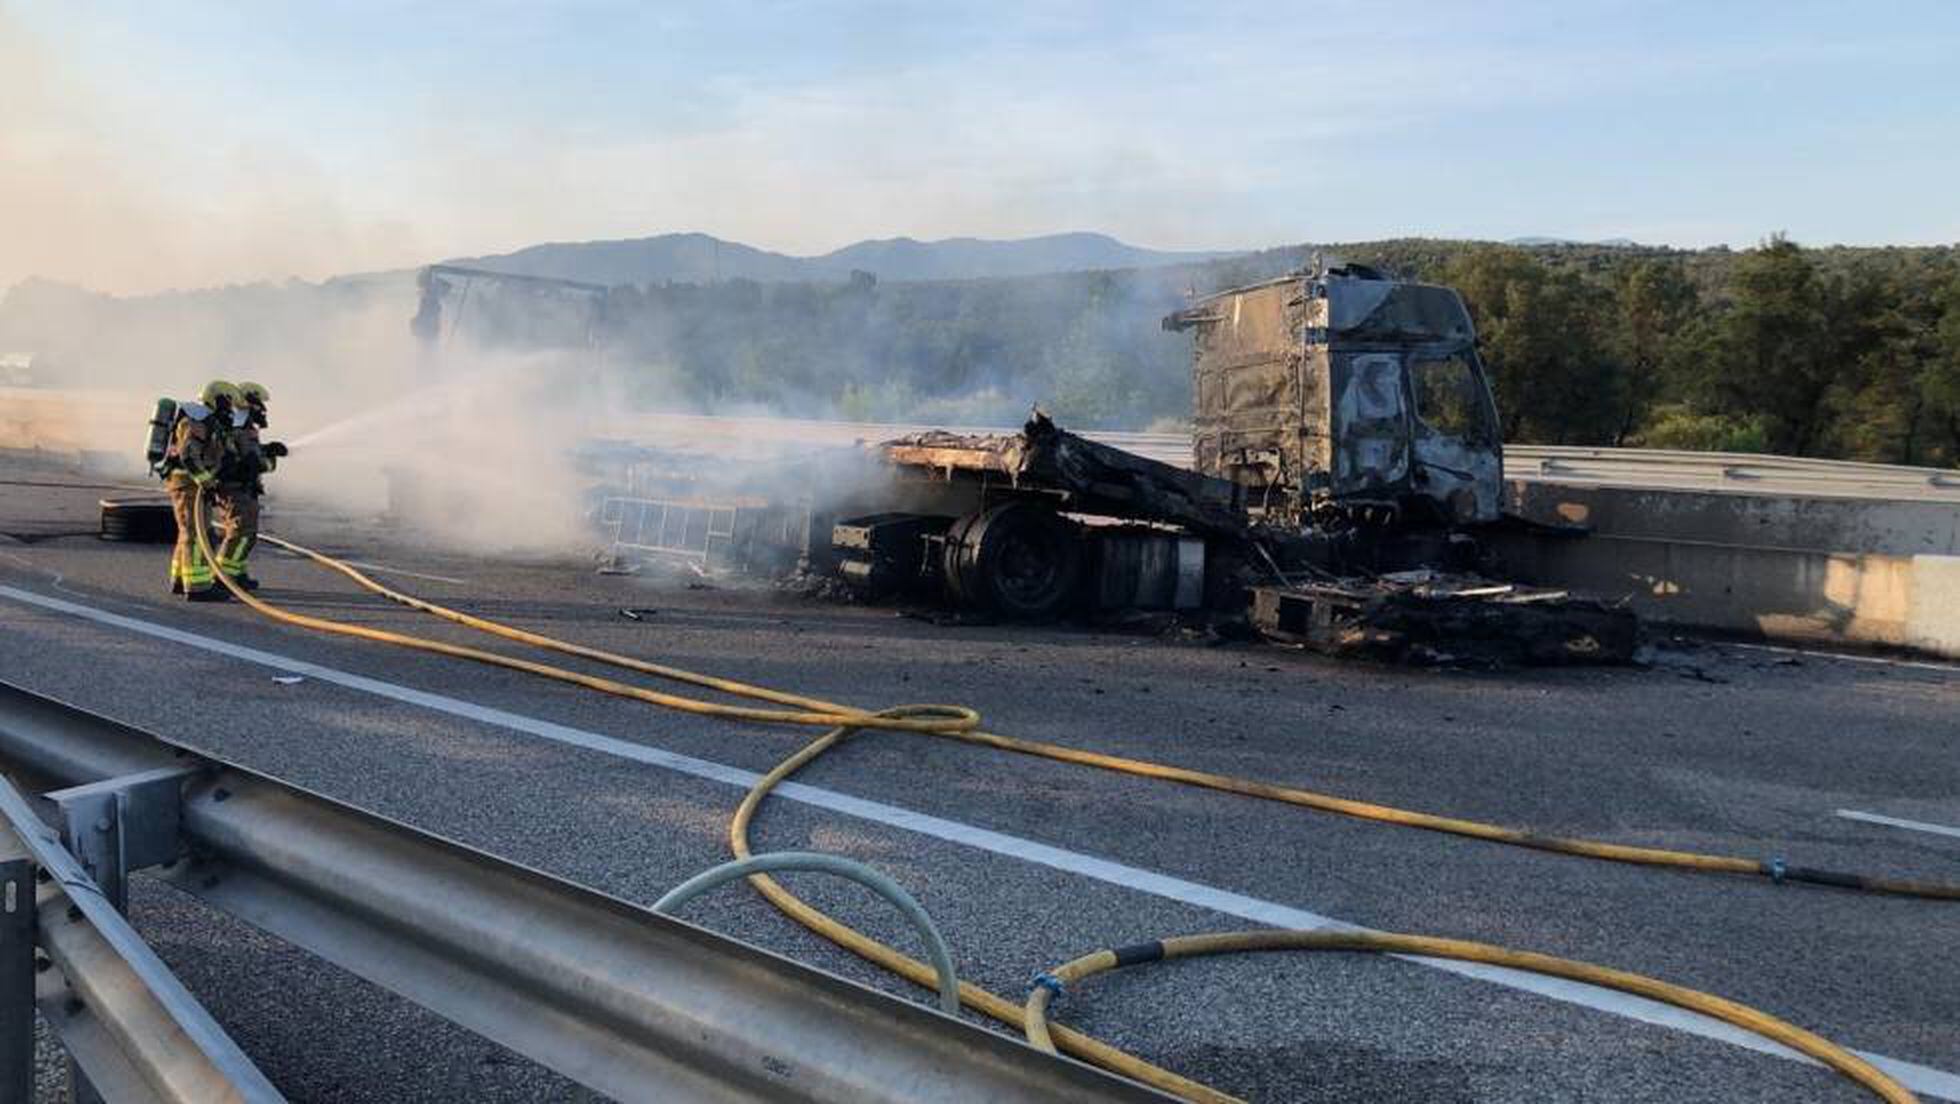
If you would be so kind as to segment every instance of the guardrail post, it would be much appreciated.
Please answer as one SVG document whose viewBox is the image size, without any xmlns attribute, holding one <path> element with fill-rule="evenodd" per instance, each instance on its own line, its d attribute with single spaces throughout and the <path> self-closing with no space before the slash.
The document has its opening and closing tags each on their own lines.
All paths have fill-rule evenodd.
<svg viewBox="0 0 1960 1104">
<path fill-rule="evenodd" d="M 69 852 L 77 858 L 115 909 L 126 913 L 126 882 L 129 871 L 173 861 L 178 855 L 182 781 L 197 771 L 188 767 L 164 767 L 51 792 L 44 796 L 56 806 L 61 818 L 61 840 Z"/>
<path fill-rule="evenodd" d="M 22 845 L 48 878 L 27 883 L 33 894 L 22 904 L 35 911 L 35 941 L 52 968 L 28 971 L 36 983 L 38 1008 L 69 1054 L 72 1098 L 79 1104 L 157 1100 L 201 1104 L 276 1104 L 284 1099 L 141 938 L 77 859 L 8 780 L 0 777 L 0 834 Z M 72 833 L 91 840 L 104 870 L 124 871 L 177 857 L 182 778 L 197 768 L 171 767 L 134 773 L 67 790 L 64 814 Z"/>
<path fill-rule="evenodd" d="M 0 828 L 0 1100 L 31 1101 L 33 1090 L 35 963 L 35 867 L 24 844 L 11 833 Z"/>
</svg>

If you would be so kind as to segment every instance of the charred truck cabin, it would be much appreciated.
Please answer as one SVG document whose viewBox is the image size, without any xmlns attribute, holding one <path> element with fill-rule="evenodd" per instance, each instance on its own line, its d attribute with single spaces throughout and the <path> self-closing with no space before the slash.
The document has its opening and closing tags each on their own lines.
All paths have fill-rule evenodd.
<svg viewBox="0 0 1960 1104">
<path fill-rule="evenodd" d="M 1502 457 L 1492 396 L 1476 352 L 1473 325 L 1458 294 L 1446 287 L 1388 280 L 1353 265 L 1308 278 L 1291 277 L 1216 294 L 1163 320 L 1166 329 L 1191 331 L 1195 339 L 1194 463 L 1197 471 L 1243 488 L 1245 513 L 1282 531 L 1332 525 L 1451 527 L 1493 522 L 1501 515 Z"/>
</svg>

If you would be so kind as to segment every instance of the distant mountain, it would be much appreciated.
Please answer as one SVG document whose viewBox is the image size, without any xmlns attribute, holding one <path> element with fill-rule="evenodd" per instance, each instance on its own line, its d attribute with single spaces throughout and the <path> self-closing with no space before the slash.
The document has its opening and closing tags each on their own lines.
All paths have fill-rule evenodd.
<svg viewBox="0 0 1960 1104">
<path fill-rule="evenodd" d="M 1162 251 L 1132 246 L 1102 234 L 1079 232 L 1012 240 L 952 238 L 927 243 L 904 237 L 857 243 L 811 260 L 830 273 L 843 275 L 854 269 L 868 271 L 883 279 L 908 280 L 1015 276 L 1074 271 L 1154 267 L 1162 265 L 1203 262 L 1234 254 L 1216 251 Z"/>
<path fill-rule="evenodd" d="M 579 280 L 610 285 L 659 283 L 668 281 L 704 283 L 739 278 L 768 282 L 846 278 L 853 270 L 869 272 L 886 282 L 1020 276 L 1083 270 L 1140 268 L 1211 260 L 1233 254 L 1222 252 L 1173 252 L 1135 247 L 1098 233 L 1070 233 L 1011 240 L 957 238 L 926 242 L 902 238 L 859 242 L 820 256 L 800 257 L 768 251 L 698 233 L 680 233 L 639 239 L 543 244 L 500 255 L 455 259 L 449 263 L 505 272 Z"/>
</svg>

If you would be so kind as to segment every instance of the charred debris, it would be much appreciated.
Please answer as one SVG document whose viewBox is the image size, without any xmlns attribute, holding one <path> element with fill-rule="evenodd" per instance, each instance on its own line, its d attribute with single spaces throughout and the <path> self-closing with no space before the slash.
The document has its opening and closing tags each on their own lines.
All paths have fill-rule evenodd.
<svg viewBox="0 0 1960 1104">
<path fill-rule="evenodd" d="M 1625 662 L 1638 634 L 1632 611 L 1580 595 L 1508 584 L 1482 536 L 1507 524 L 1496 413 L 1467 312 L 1453 289 L 1386 279 L 1357 265 L 1222 292 L 1164 319 L 1165 328 L 1195 335 L 1193 466 L 1183 468 L 1065 431 L 1037 410 L 1019 433 L 929 432 L 774 458 L 745 445 L 692 451 L 620 445 L 592 448 L 585 457 L 597 484 L 591 512 L 610 540 L 613 563 L 661 557 L 711 569 L 824 580 L 867 598 L 927 598 L 998 619 L 1033 620 L 1152 611 L 1337 654 L 1425 664 L 1535 664 Z"/>
</svg>

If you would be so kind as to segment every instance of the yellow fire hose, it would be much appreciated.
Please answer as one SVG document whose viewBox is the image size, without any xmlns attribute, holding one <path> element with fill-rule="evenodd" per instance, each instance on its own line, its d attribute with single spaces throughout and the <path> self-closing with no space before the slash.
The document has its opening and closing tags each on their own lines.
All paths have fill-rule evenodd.
<svg viewBox="0 0 1960 1104">
<path fill-rule="evenodd" d="M 389 589 L 340 561 L 287 541 L 266 536 L 267 541 L 343 573 L 371 592 L 464 625 L 523 642 L 729 693 L 799 707 L 797 712 L 743 708 L 685 698 L 467 647 L 287 612 L 256 598 L 221 571 L 216 575 L 229 592 L 252 608 L 281 622 L 489 663 L 699 715 L 782 724 L 833 726 L 829 731 L 763 776 L 745 797 L 730 824 L 730 843 L 738 858 L 751 857 L 747 831 L 762 800 L 774 786 L 861 727 L 944 735 L 1010 750 L 1384 820 L 1556 850 L 1546 841 L 1643 856 L 1602 853 L 1594 857 L 1676 865 L 1672 857 L 1742 863 L 1738 860 L 1531 835 L 1476 822 L 1437 817 L 1237 779 L 977 732 L 978 714 L 966 707 L 941 705 L 902 706 L 875 713 L 659 665 L 550 638 L 455 611 Z M 1869 1065 L 1816 1036 L 1735 1002 L 1607 968 L 1463 941 L 1385 935 L 1379 938 L 1413 941 L 1406 946 L 1365 948 L 1463 958 L 1434 947 L 1471 948 L 1506 958 L 1500 964 L 1624 988 L 1715 1015 L 1811 1054 L 1888 1100 L 1911 1102 L 1912 1095 Z M 1045 1023 L 1046 999 L 1020 1007 L 987 990 L 961 982 L 961 1003 L 998 1021 L 1046 1036 L 1048 1049 L 1059 1047 L 1114 1071 L 1194 1101 L 1223 1104 L 1237 1099 L 1134 1057 L 1089 1036 Z M 764 874 L 749 879 L 779 910 L 846 949 L 930 989 L 938 984 L 934 968 L 827 916 Z M 1203 948 L 1207 939 L 1227 940 L 1212 950 L 1185 949 L 1184 955 L 1248 949 L 1261 937 L 1325 935 L 1330 933 L 1253 932 L 1226 937 L 1192 937 L 1164 942 Z M 213 564 L 204 495 L 195 502 L 195 542 Z M 1081 977 L 1119 964 L 1113 954 L 1109 964 L 1082 970 Z M 1733 866 L 1696 866 L 1745 872 Z M 1460 825 L 1489 832 L 1462 832 Z M 1094 954 L 1069 966 L 1097 960 Z M 1419 942 L 1431 950 L 1408 950 Z"/>
<path fill-rule="evenodd" d="M 913 983 L 933 989 L 938 982 L 935 968 L 835 919 L 801 899 L 768 875 L 753 875 L 748 881 L 773 905 L 790 918 L 841 947 Z M 1094 1037 L 1059 1027 L 1053 1035 L 1060 1047 L 1071 1055 L 1188 1100 L 1208 1104 L 1238 1104 L 1238 1099 L 1135 1057 Z M 749 837 L 751 823 L 764 798 L 782 781 L 841 742 L 853 730 L 839 727 L 821 736 L 771 770 L 750 789 L 738 807 L 729 825 L 729 843 L 738 859 L 752 856 Z M 1018 1004 L 988 990 L 964 981 L 957 984 L 962 1005 L 1010 1027 L 1026 1031 L 1024 1011 Z M 901 706 L 886 712 L 897 714 L 929 713 L 941 706 Z"/>
<path fill-rule="evenodd" d="M 388 590 L 344 563 L 268 535 L 260 538 L 348 575 L 369 589 L 409 605 L 502 636 L 736 694 L 801 707 L 801 712 L 748 709 L 661 694 L 619 682 L 445 642 L 292 613 L 257 598 L 220 570 L 216 576 L 228 592 L 259 613 L 286 624 L 478 661 L 698 715 L 796 725 L 829 726 L 833 729 L 771 775 L 781 777 L 858 727 L 945 735 L 978 724 L 978 715 L 966 707 L 941 705 L 899 707 L 875 714 L 597 651 L 472 617 Z M 780 910 L 837 944 L 912 981 L 938 988 L 935 969 L 839 922 L 797 898 L 765 874 L 748 878 Z M 1234 1099 L 1084 1035 L 1070 1032 L 1058 1035 L 1074 1054 L 1127 1076 L 1205 1104 L 1227 1104 Z M 1017 1030 L 1023 1027 L 1021 1006 L 983 988 L 960 982 L 960 1002 Z M 208 562 L 217 563 L 210 542 L 206 498 L 199 494 L 194 507 L 195 540 Z M 737 817 L 741 827 L 735 845 L 737 859 L 752 856 L 746 842 L 747 823 L 766 788 L 760 784 Z"/>
<path fill-rule="evenodd" d="M 1353 951 L 1445 958 L 1502 966 L 1613 988 L 1717 1018 L 1814 1058 L 1892 1104 L 1914 1104 L 1914 1095 L 1861 1058 L 1811 1032 L 1739 1003 L 1641 975 L 1552 956 L 1513 950 L 1479 942 L 1391 933 L 1294 930 L 1258 930 L 1173 937 L 1122 948 L 1101 950 L 1076 959 L 1038 977 L 1025 1005 L 1026 1036 L 1033 1045 L 1054 1053 L 1047 1013 L 1050 1002 L 1067 987 L 1111 969 L 1175 959 L 1243 952 L 1292 950 Z"/>
<path fill-rule="evenodd" d="M 839 725 L 938 734 L 977 727 L 979 715 L 966 707 L 948 706 L 931 721 L 879 716 L 728 681 L 612 656 L 620 665 L 753 698 L 809 706 L 803 710 L 787 711 L 728 705 L 667 694 L 612 680 L 460 645 L 289 612 L 258 599 L 220 570 L 215 575 L 231 594 L 256 611 L 278 621 L 323 632 L 397 645 L 517 670 L 691 714 L 733 720 L 822 727 Z M 437 608 L 386 590 L 348 567 L 315 553 L 305 553 L 360 579 L 396 600 L 435 612 Z M 212 563 L 204 496 L 196 499 L 195 521 L 199 548 Z M 444 610 L 454 619 L 502 635 L 523 639 L 535 635 Z M 577 654 L 592 651 L 554 640 L 548 647 Z M 277 538 L 263 537 L 263 541 L 305 552 Z M 526 643 L 537 643 L 548 638 L 539 637 Z"/>
<path fill-rule="evenodd" d="M 933 734 L 1023 754 L 1306 807 L 1352 817 L 1594 859 L 1764 877 L 1880 893 L 1960 901 L 1960 884 L 1894 879 L 1789 865 L 1778 859 L 1763 860 L 1671 850 L 1541 834 L 1485 822 L 1436 815 L 1229 776 L 980 731 L 978 714 L 962 707 L 944 707 L 943 721 L 896 720 L 831 702 L 683 670 L 538 634 L 447 608 L 387 587 L 343 562 L 289 541 L 269 536 L 261 539 L 337 571 L 372 593 L 461 625 L 530 645 L 734 695 L 796 707 L 804 714 L 766 713 L 767 719 L 780 723 L 886 728 Z M 687 711 L 744 719 L 734 708 L 661 695 L 628 687 L 626 695 L 659 704 L 686 702 Z M 434 649 L 542 673 L 556 670 L 451 645 L 439 645 Z M 609 691 L 624 684 L 576 676 L 566 679 Z M 297 618 L 247 598 L 255 607 L 285 621 Z M 327 631 L 352 630 L 352 635 L 371 635 L 381 631 L 339 626 Z"/>
</svg>

